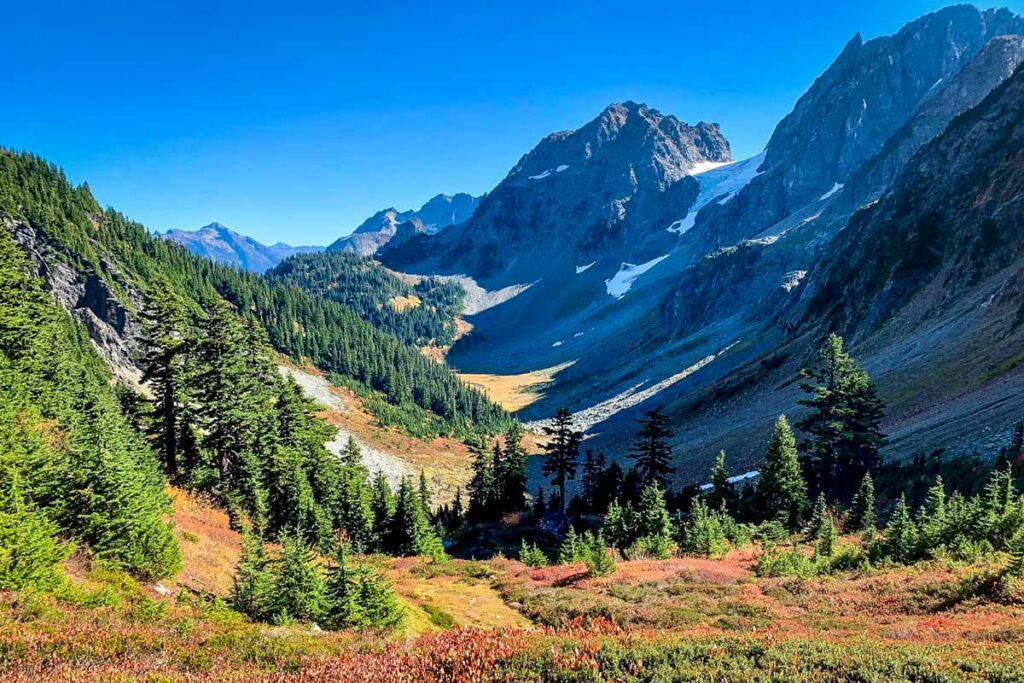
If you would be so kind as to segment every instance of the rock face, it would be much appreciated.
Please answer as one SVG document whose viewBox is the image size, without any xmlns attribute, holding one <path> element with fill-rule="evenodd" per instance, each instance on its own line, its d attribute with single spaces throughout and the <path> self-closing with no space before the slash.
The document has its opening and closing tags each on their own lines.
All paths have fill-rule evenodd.
<svg viewBox="0 0 1024 683">
<path fill-rule="evenodd" d="M 732 160 L 728 144 L 716 124 L 702 123 L 691 126 L 639 103 L 629 102 L 611 105 L 595 119 L 578 130 L 551 134 L 521 159 L 500 184 L 484 198 L 471 219 L 455 229 L 409 241 L 404 249 L 389 250 L 384 261 L 407 270 L 467 275 L 496 287 L 536 280 L 555 262 L 569 258 L 585 263 L 609 255 L 636 258 L 652 255 L 673 241 L 663 228 L 678 217 L 679 206 L 689 206 L 699 190 L 690 174 L 695 169 Z"/>
<path fill-rule="evenodd" d="M 131 315 L 104 278 L 92 272 L 81 273 L 69 266 L 43 234 L 27 224 L 3 219 L 3 228 L 10 231 L 15 241 L 29 257 L 56 300 L 85 328 L 98 351 L 116 375 L 133 385 L 139 385 L 142 374 L 140 369 L 142 330 L 135 316 Z M 104 273 L 115 280 L 127 294 L 133 306 L 138 307 L 141 303 L 141 295 L 119 278 L 117 269 L 108 262 L 103 262 Z"/>
<path fill-rule="evenodd" d="M 425 234 L 433 234 L 451 225 L 456 225 L 468 220 L 482 199 L 465 193 L 459 193 L 454 195 L 439 194 L 428 201 L 419 210 L 399 211 L 392 207 L 378 212 L 365 221 L 350 235 L 339 239 L 327 247 L 327 251 L 351 251 L 363 256 L 372 256 L 395 237 L 400 224 L 417 221 Z"/>
<path fill-rule="evenodd" d="M 1003 35 L 1024 33 L 1024 20 L 1005 9 L 982 11 L 963 4 L 932 13 L 906 25 L 898 33 L 864 42 L 859 34 L 852 38 L 835 61 L 797 102 L 792 112 L 780 122 L 767 145 L 760 175 L 727 205 L 710 204 L 698 215 L 692 238 L 699 239 L 704 253 L 755 236 L 838 185 L 842 186 L 867 161 L 921 108 L 923 102 L 940 90 L 968 64 L 991 39 Z M 949 101 L 962 109 L 955 94 Z M 937 121 L 945 118 L 937 111 Z"/>
<path fill-rule="evenodd" d="M 516 286 L 515 295 L 469 317 L 475 329 L 452 348 L 447 360 L 464 371 L 514 373 L 561 365 L 555 381 L 520 417 L 542 420 L 565 404 L 588 426 L 593 447 L 619 453 L 639 411 L 663 403 L 676 429 L 676 444 L 686 455 L 681 475 L 702 471 L 715 450 L 726 447 L 735 466 L 755 466 L 770 424 L 780 413 L 798 411 L 795 375 L 810 362 L 827 331 L 839 329 L 876 379 L 889 408 L 890 451 L 901 455 L 940 446 L 969 449 L 984 434 L 996 440 L 1024 410 L 1024 398 L 1016 398 L 1018 340 L 1019 276 L 1015 260 L 1023 241 L 1017 223 L 1016 131 L 1010 125 L 1014 85 L 1003 86 L 1024 60 L 1024 21 L 1008 11 L 957 6 L 920 18 L 893 35 L 865 41 L 856 36 L 781 122 L 762 156 L 729 165 L 728 145 L 714 125 L 688 126 L 639 104 L 614 105 L 580 130 L 550 135 L 520 161 L 466 224 L 435 236 L 415 235 L 381 254 L 382 261 L 398 270 L 470 276 L 488 291 Z M 1005 117 L 982 116 L 972 127 L 964 123 L 992 105 L 999 92 Z"/>
<path fill-rule="evenodd" d="M 218 223 L 214 222 L 195 231 L 172 229 L 159 236 L 175 241 L 189 249 L 193 253 L 221 263 L 235 266 L 249 271 L 262 273 L 293 254 L 322 251 L 322 247 L 293 247 L 282 243 L 266 246 L 249 237 L 235 232 Z"/>
</svg>

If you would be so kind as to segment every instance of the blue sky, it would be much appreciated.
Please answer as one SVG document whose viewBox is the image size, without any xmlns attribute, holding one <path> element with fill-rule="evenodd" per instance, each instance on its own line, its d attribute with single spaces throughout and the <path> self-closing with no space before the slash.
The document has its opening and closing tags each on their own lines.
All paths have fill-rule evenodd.
<svg viewBox="0 0 1024 683">
<path fill-rule="evenodd" d="M 4 102 L 0 109 L 0 145 L 36 152 L 63 166 L 74 181 L 88 180 L 99 200 L 156 229 L 195 228 L 214 220 L 266 242 L 325 244 L 348 232 L 373 211 L 388 206 L 415 207 L 438 192 L 486 192 L 546 133 L 584 125 L 609 103 L 633 98 L 692 123 L 702 120 L 719 122 L 738 159 L 760 151 L 778 120 L 856 31 L 868 38 L 896 31 L 902 24 L 947 3 L 918 0 L 861 0 L 857 2 L 608 2 L 604 0 L 553 2 L 274 2 L 37 2 L 8 3 L 4 11 Z M 977 4 L 1024 11 L 1024 1 Z"/>
</svg>

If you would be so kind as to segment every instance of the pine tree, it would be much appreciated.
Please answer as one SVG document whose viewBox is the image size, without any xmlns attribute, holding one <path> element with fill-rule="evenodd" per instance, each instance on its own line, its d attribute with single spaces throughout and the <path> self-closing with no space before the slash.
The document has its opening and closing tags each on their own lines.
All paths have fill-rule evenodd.
<svg viewBox="0 0 1024 683">
<path fill-rule="evenodd" d="M 404 607 L 399 601 L 389 579 L 381 573 L 366 571 L 361 575 L 359 601 L 368 622 L 376 628 L 387 630 L 398 629 L 406 619 L 406 611 Z"/>
<path fill-rule="evenodd" d="M 917 528 L 912 519 L 906 501 L 905 495 L 901 495 L 887 526 L 885 530 L 885 536 L 883 547 L 884 554 L 899 564 L 909 564 L 917 558 L 916 552 L 918 547 Z"/>
<path fill-rule="evenodd" d="M 145 370 L 142 380 L 149 385 L 154 396 L 153 425 L 160 455 L 166 471 L 171 478 L 177 474 L 180 447 L 179 436 L 185 379 L 185 359 L 188 342 L 186 336 L 186 317 L 183 305 L 166 279 L 161 277 L 154 281 L 147 292 L 142 319 L 146 345 Z"/>
<path fill-rule="evenodd" d="M 548 508 L 548 504 L 546 499 L 544 487 L 542 486 L 538 488 L 536 496 L 534 497 L 532 515 L 536 518 L 543 517 L 547 512 Z"/>
<path fill-rule="evenodd" d="M 736 511 L 737 503 L 737 493 L 734 485 L 730 480 L 730 474 L 725 462 L 726 456 L 724 450 L 719 452 L 711 471 L 711 479 L 712 489 L 707 495 L 708 507 L 714 510 Z"/>
<path fill-rule="evenodd" d="M 57 525 L 25 502 L 18 485 L 11 472 L 7 472 L 3 478 L 8 479 L 8 488 L 0 498 L 0 590 L 14 591 L 27 588 L 42 591 L 50 590 L 57 587 L 61 582 L 59 563 L 67 557 L 73 547 L 59 542 Z"/>
<path fill-rule="evenodd" d="M 775 519 L 791 530 L 799 529 L 807 503 L 807 489 L 798 460 L 795 438 L 785 415 L 780 415 L 775 423 L 768 446 L 766 456 L 759 473 L 755 497 L 759 515 L 762 519 Z"/>
<path fill-rule="evenodd" d="M 419 476 L 419 484 L 418 493 L 420 506 L 428 516 L 431 509 L 431 496 L 424 469 L 421 468 Z"/>
<path fill-rule="evenodd" d="M 558 511 L 565 513 L 565 504 L 566 482 L 575 478 L 579 446 L 582 440 L 582 434 L 574 429 L 571 415 L 566 407 L 562 407 L 556 413 L 553 427 L 544 426 L 544 431 L 549 440 L 543 445 L 546 456 L 542 468 L 543 474 L 552 478 L 552 483 L 558 490 Z"/>
<path fill-rule="evenodd" d="M 823 558 L 829 558 L 833 556 L 835 547 L 838 539 L 838 535 L 835 523 L 831 514 L 827 512 L 823 516 L 814 539 L 815 543 L 815 556 Z"/>
<path fill-rule="evenodd" d="M 847 523 L 850 529 L 856 531 L 862 531 L 874 528 L 875 524 L 875 506 L 874 485 L 870 472 L 864 474 L 864 477 L 859 488 L 853 499 Z"/>
<path fill-rule="evenodd" d="M 821 369 L 803 369 L 802 374 L 805 380 L 800 387 L 811 396 L 800 401 L 810 412 L 797 426 L 807 437 L 803 446 L 815 490 L 825 492 L 829 497 L 845 502 L 850 500 L 855 491 L 853 487 L 860 481 L 865 473 L 874 470 L 880 462 L 879 449 L 885 441 L 879 427 L 883 413 L 883 406 L 868 375 L 843 348 L 843 338 L 831 333 L 821 352 Z"/>
<path fill-rule="evenodd" d="M 494 508 L 494 498 L 495 490 L 493 457 L 486 449 L 479 445 L 474 445 L 472 449 L 474 453 L 473 470 L 472 476 L 467 486 L 469 497 L 468 515 L 472 520 L 481 521 L 489 518 Z"/>
<path fill-rule="evenodd" d="M 721 557 L 728 549 L 727 541 L 720 517 L 715 513 L 709 510 L 703 498 L 698 497 L 693 500 L 689 515 L 684 525 L 682 535 L 682 546 L 685 551 L 706 557 Z"/>
<path fill-rule="evenodd" d="M 325 585 L 325 614 L 324 624 L 328 629 L 337 630 L 351 628 L 358 628 L 371 624 L 361 603 L 361 594 L 362 572 L 351 565 L 349 559 L 351 548 L 347 543 L 341 542 L 336 545 L 332 564 L 328 567 Z"/>
<path fill-rule="evenodd" d="M 614 558 L 609 552 L 601 531 L 600 530 L 594 535 L 589 534 L 585 542 L 587 549 L 585 560 L 589 576 L 597 577 L 610 575 L 616 570 L 616 563 Z"/>
<path fill-rule="evenodd" d="M 520 512 L 526 508 L 526 474 L 527 454 L 522 442 L 524 432 L 522 426 L 517 422 L 512 422 L 504 435 L 504 446 L 500 456 L 500 462 L 495 455 L 495 467 L 496 493 L 499 509 L 505 512 Z"/>
<path fill-rule="evenodd" d="M 599 503 L 600 490 L 605 469 L 605 455 L 601 452 L 595 454 L 592 449 L 586 448 L 582 467 L 581 486 L 583 499 L 588 509 L 593 510 Z"/>
<path fill-rule="evenodd" d="M 279 621 L 293 619 L 303 622 L 311 622 L 320 618 L 325 607 L 325 587 L 323 577 L 314 561 L 313 552 L 298 533 L 287 533 L 281 536 L 280 556 L 272 563 L 272 597 L 270 601 L 270 612 L 274 619 Z"/>
<path fill-rule="evenodd" d="M 812 510 L 811 517 L 806 528 L 806 533 L 807 537 L 812 539 L 817 537 L 825 520 L 830 515 L 824 493 L 819 493 Z"/>
<path fill-rule="evenodd" d="M 558 560 L 558 564 L 563 565 L 575 564 L 584 561 L 586 553 L 580 538 L 576 531 L 574 526 L 570 525 L 567 531 L 559 550 Z"/>
<path fill-rule="evenodd" d="M 242 533 L 241 555 L 234 575 L 230 601 L 235 609 L 255 620 L 266 620 L 269 616 L 270 602 L 272 595 L 272 577 L 268 567 L 269 563 L 266 556 L 262 540 L 250 531 L 246 530 Z"/>
<path fill-rule="evenodd" d="M 671 464 L 673 456 L 668 440 L 674 435 L 668 427 L 667 420 L 661 405 L 653 409 L 644 413 L 644 417 L 639 422 L 640 428 L 636 435 L 634 444 L 629 456 L 636 461 L 636 470 L 641 482 L 642 487 L 656 482 L 663 490 L 669 484 L 669 476 L 675 471 Z"/>
<path fill-rule="evenodd" d="M 373 523 L 373 547 L 381 552 L 386 549 L 395 513 L 395 497 L 382 471 L 378 472 L 374 480 L 371 501 L 371 508 Z"/>
<path fill-rule="evenodd" d="M 937 476 L 934 484 L 929 490 L 924 504 L 918 511 L 918 555 L 929 556 L 944 549 L 949 539 L 947 535 L 946 504 L 946 497 L 945 488 L 941 476 Z"/>
<path fill-rule="evenodd" d="M 519 554 L 519 561 L 528 567 L 535 568 L 544 567 L 548 565 L 548 560 L 544 553 L 539 549 L 535 543 L 528 544 L 525 538 L 522 539 Z"/>
</svg>

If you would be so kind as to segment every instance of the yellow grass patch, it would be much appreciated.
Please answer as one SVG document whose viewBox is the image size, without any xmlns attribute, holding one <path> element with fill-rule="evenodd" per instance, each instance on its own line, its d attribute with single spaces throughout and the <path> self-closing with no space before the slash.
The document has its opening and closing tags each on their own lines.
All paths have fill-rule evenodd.
<svg viewBox="0 0 1024 683">
<path fill-rule="evenodd" d="M 399 296 L 393 297 L 389 300 L 389 304 L 395 311 L 400 313 L 406 310 L 414 309 L 420 306 L 422 302 L 420 298 L 413 294 L 406 296 Z"/>
<path fill-rule="evenodd" d="M 213 503 L 174 487 L 169 487 L 168 491 L 173 507 L 172 521 L 183 553 L 183 568 L 174 581 L 176 585 L 194 590 L 225 596 L 230 592 L 234 573 L 240 553 L 241 539 L 239 534 L 230 528 L 227 514 Z"/>
<path fill-rule="evenodd" d="M 492 400 L 511 412 L 517 411 L 535 402 L 544 395 L 540 389 L 545 385 L 554 382 L 554 374 L 570 366 L 570 362 L 552 367 L 520 374 L 508 375 L 465 373 L 457 373 L 464 382 L 481 390 Z"/>
</svg>

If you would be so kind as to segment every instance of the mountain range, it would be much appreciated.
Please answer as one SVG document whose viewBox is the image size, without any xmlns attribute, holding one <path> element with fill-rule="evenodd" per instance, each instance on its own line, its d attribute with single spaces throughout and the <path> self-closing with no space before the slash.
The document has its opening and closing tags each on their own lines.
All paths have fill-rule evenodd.
<svg viewBox="0 0 1024 683">
<path fill-rule="evenodd" d="M 171 229 L 157 236 L 172 240 L 186 247 L 194 254 L 208 258 L 216 262 L 238 267 L 251 272 L 262 273 L 292 255 L 322 251 L 323 247 L 307 246 L 294 247 L 280 242 L 269 246 L 263 244 L 250 237 L 234 232 L 216 221 L 194 231 Z"/>
<path fill-rule="evenodd" d="M 724 446 L 740 467 L 755 464 L 768 429 L 777 414 L 796 411 L 798 368 L 809 365 L 827 332 L 839 331 L 875 377 L 888 410 L 889 453 L 904 456 L 941 447 L 964 451 L 997 445 L 1024 406 L 1014 395 L 1020 347 L 1010 293 L 1016 281 L 1013 175 L 1014 121 L 991 111 L 1023 106 L 1016 94 L 1024 52 L 1024 20 L 1011 12 L 955 6 L 921 17 L 894 34 L 866 41 L 856 34 L 778 125 L 762 154 L 734 162 L 728 143 L 716 124 L 689 125 L 634 101 L 612 105 L 580 129 L 549 135 L 519 161 L 466 222 L 435 235 L 419 234 L 379 252 L 384 265 L 401 272 L 465 276 L 488 291 L 515 290 L 516 296 L 469 317 L 474 331 L 453 346 L 447 361 L 464 372 L 518 374 L 558 366 L 554 382 L 519 416 L 543 423 L 561 404 L 569 407 L 595 447 L 614 449 L 641 411 L 659 403 L 666 405 L 685 475 L 706 466 L 714 449 Z M 989 163 L 997 149 L 1002 168 Z"/>
</svg>

